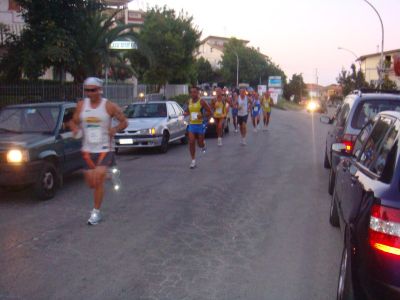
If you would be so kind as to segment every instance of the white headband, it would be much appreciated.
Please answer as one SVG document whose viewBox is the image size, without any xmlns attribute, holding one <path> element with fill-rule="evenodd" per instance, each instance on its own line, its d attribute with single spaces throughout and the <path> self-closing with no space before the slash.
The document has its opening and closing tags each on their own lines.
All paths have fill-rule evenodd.
<svg viewBox="0 0 400 300">
<path fill-rule="evenodd" d="M 100 79 L 96 77 L 88 77 L 84 82 L 84 84 L 85 86 L 89 85 L 93 85 L 101 88 L 103 85 L 103 81 Z"/>
</svg>

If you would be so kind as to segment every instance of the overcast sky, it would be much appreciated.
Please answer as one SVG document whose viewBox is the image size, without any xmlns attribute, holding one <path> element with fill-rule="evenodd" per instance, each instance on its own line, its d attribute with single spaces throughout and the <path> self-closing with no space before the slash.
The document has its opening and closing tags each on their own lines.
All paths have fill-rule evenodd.
<svg viewBox="0 0 400 300">
<path fill-rule="evenodd" d="M 271 57 L 274 62 L 280 65 L 289 78 L 294 73 L 302 73 L 306 82 L 315 83 L 317 68 L 318 72 L 319 83 L 325 85 L 336 82 L 336 77 L 343 67 L 348 69 L 355 58 L 351 53 L 343 50 L 338 50 L 338 46 L 352 50 L 358 56 L 377 52 L 377 48 L 381 43 L 381 27 L 378 17 L 371 7 L 363 0 L 251 0 L 243 1 L 211 0 L 196 1 L 182 0 L 160 1 L 150 0 L 135 0 L 130 3 L 129 8 L 134 9 L 165 5 L 178 11 L 182 9 L 194 17 L 194 23 L 202 32 L 202 38 L 211 35 L 234 37 L 250 40 L 249 46 L 260 47 L 261 52 Z M 400 0 L 369 0 L 377 9 L 383 20 L 385 32 L 385 39 L 384 50 L 400 49 Z"/>
</svg>

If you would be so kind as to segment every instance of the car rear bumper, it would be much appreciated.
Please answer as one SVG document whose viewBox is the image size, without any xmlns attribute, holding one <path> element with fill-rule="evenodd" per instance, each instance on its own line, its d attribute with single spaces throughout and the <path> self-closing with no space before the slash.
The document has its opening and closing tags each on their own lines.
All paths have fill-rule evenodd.
<svg viewBox="0 0 400 300">
<path fill-rule="evenodd" d="M 157 147 L 161 146 L 162 140 L 162 136 L 145 137 L 123 136 L 116 136 L 115 139 L 115 147 L 118 148 L 148 148 Z"/>
<path fill-rule="evenodd" d="M 0 164 L 0 186 L 6 187 L 9 186 L 14 186 L 27 185 L 31 184 L 35 182 L 39 176 L 43 165 L 43 161 L 33 161 L 35 162 L 30 162 L 18 165 L 8 164 Z"/>
</svg>

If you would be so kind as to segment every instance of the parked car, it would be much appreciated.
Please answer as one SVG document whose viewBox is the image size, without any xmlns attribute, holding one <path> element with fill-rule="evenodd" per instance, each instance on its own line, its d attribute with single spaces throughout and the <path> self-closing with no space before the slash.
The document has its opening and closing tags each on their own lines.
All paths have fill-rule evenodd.
<svg viewBox="0 0 400 300">
<path fill-rule="evenodd" d="M 332 196 L 336 176 L 335 171 L 340 159 L 351 154 L 355 140 L 362 127 L 371 119 L 381 111 L 390 110 L 400 110 L 400 95 L 394 93 L 382 92 L 374 90 L 362 90 L 354 92 L 346 97 L 339 109 L 334 119 L 327 116 L 321 116 L 321 122 L 327 124 L 334 124 L 327 134 L 324 158 L 324 168 L 330 168 L 328 191 Z M 339 153 L 332 151 L 332 145 L 336 143 L 340 143 L 347 149 Z"/>
<path fill-rule="evenodd" d="M 187 120 L 184 116 L 184 110 L 174 101 L 155 101 L 153 102 L 140 102 L 131 104 L 126 108 L 124 112 L 128 120 L 128 127 L 115 135 L 115 151 L 117 152 L 122 148 L 151 148 L 158 147 L 161 153 L 167 152 L 169 143 L 176 141 L 180 141 L 187 144 L 186 128 L 187 130 Z"/>
<path fill-rule="evenodd" d="M 206 127 L 205 134 L 207 135 L 211 135 L 216 136 L 217 134 L 217 128 L 215 120 L 213 117 L 209 117 L 211 118 L 205 118 L 204 121 L 205 125 L 206 123 Z M 228 113 L 227 118 L 224 119 L 223 124 L 223 134 L 225 133 L 229 133 L 230 114 L 229 110 Z M 216 97 L 209 96 L 207 97 L 202 97 L 203 101 L 204 99 L 211 107 L 211 101 Z"/>
<path fill-rule="evenodd" d="M 338 299 L 400 299 L 400 153 L 399 148 L 400 112 L 380 112 L 372 121 L 368 121 L 355 140 L 354 148 L 351 155 L 343 158 L 339 163 L 336 169 L 336 180 L 330 210 L 330 223 L 334 226 L 340 226 L 344 242 L 340 269 L 338 289 Z M 341 154 L 346 148 L 341 142 L 333 145 L 334 152 Z"/>
<path fill-rule="evenodd" d="M 57 188 L 62 186 L 63 175 L 79 169 L 83 167 L 83 160 L 81 154 L 81 139 L 74 138 L 67 125 L 71 119 L 76 106 L 76 103 L 61 102 L 49 103 L 39 103 L 7 106 L 0 110 L 0 186 L 6 188 L 12 188 L 23 186 L 32 185 L 37 196 L 42 199 L 51 199 L 56 193 Z"/>
</svg>

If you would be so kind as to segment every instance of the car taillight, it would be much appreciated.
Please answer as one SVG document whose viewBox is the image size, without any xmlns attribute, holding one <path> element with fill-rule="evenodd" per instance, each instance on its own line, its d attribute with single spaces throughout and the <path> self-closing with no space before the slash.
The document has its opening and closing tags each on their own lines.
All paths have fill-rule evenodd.
<svg viewBox="0 0 400 300">
<path fill-rule="evenodd" d="M 400 256 L 400 209 L 391 208 L 374 204 L 371 211 L 371 216 L 369 230 L 369 243 L 374 249 L 395 255 Z"/>
<path fill-rule="evenodd" d="M 347 153 L 351 153 L 353 149 L 353 147 L 357 137 L 356 135 L 346 134 L 343 137 L 341 142 L 345 145 L 345 150 Z"/>
</svg>

